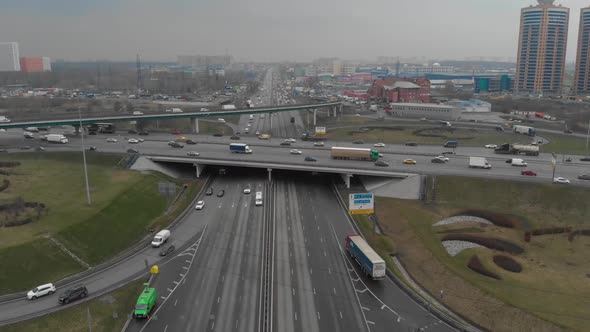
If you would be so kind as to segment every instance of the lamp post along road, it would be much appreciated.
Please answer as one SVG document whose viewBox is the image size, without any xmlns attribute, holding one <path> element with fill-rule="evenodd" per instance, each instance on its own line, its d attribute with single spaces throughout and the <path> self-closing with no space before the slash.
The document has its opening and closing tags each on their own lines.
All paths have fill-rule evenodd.
<svg viewBox="0 0 590 332">
<path fill-rule="evenodd" d="M 88 206 L 91 206 L 91 196 L 90 194 L 89 183 L 87 165 L 86 157 L 85 153 L 84 136 L 84 130 L 82 124 L 81 114 L 80 107 L 78 107 L 79 119 L 80 130 L 81 136 L 81 142 L 83 158 L 83 162 L 85 179 L 86 190 L 87 200 Z"/>
</svg>

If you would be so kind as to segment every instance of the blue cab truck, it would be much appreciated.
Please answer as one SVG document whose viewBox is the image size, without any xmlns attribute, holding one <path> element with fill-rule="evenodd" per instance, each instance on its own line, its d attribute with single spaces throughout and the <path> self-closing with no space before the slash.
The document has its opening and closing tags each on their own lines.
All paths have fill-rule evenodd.
<svg viewBox="0 0 590 332">
<path fill-rule="evenodd" d="M 386 274 L 386 269 L 384 260 L 376 253 L 360 235 L 348 235 L 345 240 L 345 244 L 346 250 L 351 257 L 360 265 L 363 272 L 374 280 L 384 279 Z"/>
<path fill-rule="evenodd" d="M 229 146 L 231 152 L 234 153 L 244 153 L 248 154 L 252 153 L 252 151 L 247 144 L 241 143 L 231 143 Z"/>
<path fill-rule="evenodd" d="M 457 148 L 459 144 L 459 142 L 454 140 L 450 140 L 452 141 L 447 141 L 443 146 L 443 147 L 448 148 Z"/>
</svg>

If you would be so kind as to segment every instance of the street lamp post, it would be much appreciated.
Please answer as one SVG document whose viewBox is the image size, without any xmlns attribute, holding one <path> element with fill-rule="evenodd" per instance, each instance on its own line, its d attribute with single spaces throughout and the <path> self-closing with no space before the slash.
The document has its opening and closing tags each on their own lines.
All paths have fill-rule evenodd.
<svg viewBox="0 0 590 332">
<path fill-rule="evenodd" d="M 556 154 L 554 153 L 552 153 L 552 158 L 551 163 L 553 171 L 552 178 L 552 184 L 555 180 L 556 166 Z"/>
<path fill-rule="evenodd" d="M 84 130 L 82 125 L 82 121 L 80 107 L 78 107 L 79 119 L 80 130 L 81 136 L 81 142 L 83 158 L 83 162 L 85 179 L 86 193 L 88 206 L 91 206 L 91 198 L 89 186 L 88 172 L 87 167 L 87 163 L 85 154 L 84 135 Z"/>
</svg>

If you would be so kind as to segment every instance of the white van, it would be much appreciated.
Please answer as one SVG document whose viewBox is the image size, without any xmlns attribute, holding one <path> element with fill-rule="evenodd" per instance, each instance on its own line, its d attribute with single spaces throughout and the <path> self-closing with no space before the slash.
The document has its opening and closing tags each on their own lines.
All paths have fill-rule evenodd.
<svg viewBox="0 0 590 332">
<path fill-rule="evenodd" d="M 262 206 L 263 204 L 263 200 L 262 193 L 263 192 L 260 191 L 256 192 L 255 201 L 255 205 L 258 206 Z"/>
<path fill-rule="evenodd" d="M 163 244 L 169 239 L 170 235 L 171 234 L 169 230 L 160 230 L 154 237 L 154 238 L 151 243 L 152 247 L 156 248 L 161 246 Z"/>
<path fill-rule="evenodd" d="M 172 113 L 183 113 L 183 111 L 179 108 L 172 108 Z"/>
<path fill-rule="evenodd" d="M 513 166 L 527 167 L 527 163 L 522 159 L 514 158 L 513 160 L 512 158 L 511 165 Z"/>
</svg>

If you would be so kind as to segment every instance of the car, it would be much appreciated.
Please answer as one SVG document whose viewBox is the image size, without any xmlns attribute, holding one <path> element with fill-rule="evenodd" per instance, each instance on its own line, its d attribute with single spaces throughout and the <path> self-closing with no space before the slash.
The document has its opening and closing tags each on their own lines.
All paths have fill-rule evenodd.
<svg viewBox="0 0 590 332">
<path fill-rule="evenodd" d="M 214 133 L 213 136 L 216 137 L 221 137 L 224 135 L 221 133 Z"/>
<path fill-rule="evenodd" d="M 485 148 L 490 149 L 496 149 L 499 147 L 495 144 L 488 144 L 484 146 Z"/>
<path fill-rule="evenodd" d="M 197 144 L 197 142 L 191 139 L 188 139 L 184 142 L 189 145 L 193 145 Z"/>
<path fill-rule="evenodd" d="M 423 121 L 428 121 L 428 119 L 426 118 L 421 118 L 418 120 Z"/>
<path fill-rule="evenodd" d="M 201 155 L 197 152 L 193 151 L 189 151 L 188 153 L 187 151 L 187 156 L 198 156 Z"/>
<path fill-rule="evenodd" d="M 317 141 L 312 145 L 317 146 L 323 146 L 326 144 L 322 141 Z"/>
<path fill-rule="evenodd" d="M 88 135 L 96 135 L 99 134 L 95 131 L 90 131 L 89 130 Z"/>
<path fill-rule="evenodd" d="M 196 205 L 195 206 L 195 210 L 202 210 L 204 208 L 205 202 L 203 201 L 198 201 Z"/>
<path fill-rule="evenodd" d="M 537 145 L 538 145 L 537 141 L 534 141 L 529 144 L 536 146 Z"/>
<path fill-rule="evenodd" d="M 445 155 L 440 155 L 435 157 L 435 158 L 439 159 L 445 162 L 451 161 L 450 160 L 449 158 L 444 156 Z"/>
<path fill-rule="evenodd" d="M 304 161 L 312 162 L 316 162 L 317 160 L 314 158 L 310 156 L 306 156 L 304 159 Z"/>
<path fill-rule="evenodd" d="M 95 146 L 90 146 L 88 150 L 91 151 L 97 151 L 97 147 Z"/>
<path fill-rule="evenodd" d="M 145 136 L 149 135 L 149 132 L 147 131 L 141 131 L 137 133 L 139 134 L 137 135 Z"/>
<path fill-rule="evenodd" d="M 226 121 L 222 118 L 218 118 L 217 121 L 221 123 L 225 123 Z"/>
<path fill-rule="evenodd" d="M 452 151 L 444 151 L 440 154 L 443 155 L 453 155 L 456 153 Z"/>
<path fill-rule="evenodd" d="M 375 147 L 385 147 L 385 144 L 383 143 L 376 143 L 372 146 Z"/>
<path fill-rule="evenodd" d="M 375 166 L 386 167 L 390 166 L 389 165 L 388 163 L 381 160 L 379 160 L 374 163 Z"/>
<path fill-rule="evenodd" d="M 220 190 L 217 194 L 217 197 L 223 197 L 225 192 L 224 190 Z"/>
<path fill-rule="evenodd" d="M 173 148 L 183 148 L 184 146 L 183 144 L 173 141 L 171 141 L 167 144 Z"/>
<path fill-rule="evenodd" d="M 106 142 L 113 143 L 115 143 L 119 141 L 115 138 L 108 138 L 107 137 Z"/>
<path fill-rule="evenodd" d="M 569 184 L 570 182 L 571 181 L 562 177 L 557 177 L 553 179 L 553 183 L 564 184 Z"/>
<path fill-rule="evenodd" d="M 405 146 L 418 146 L 418 143 L 414 142 L 407 142 L 406 141 Z"/>
<path fill-rule="evenodd" d="M 174 141 L 179 142 L 185 142 L 189 139 L 183 136 L 180 136 L 174 139 L 176 140 Z"/>
<path fill-rule="evenodd" d="M 582 174 L 584 175 L 579 175 L 577 178 L 581 180 L 590 180 L 590 175 L 588 174 Z"/>
<path fill-rule="evenodd" d="M 571 134 L 574 132 L 570 129 L 568 129 L 563 131 L 565 132 L 563 133 L 567 134 Z"/>
<path fill-rule="evenodd" d="M 177 130 L 175 130 L 171 131 L 171 134 L 174 135 L 180 135 L 181 133 L 181 132 Z"/>
<path fill-rule="evenodd" d="M 250 194 L 251 192 L 251 187 L 249 186 L 247 186 L 243 189 L 243 193 L 246 194 Z"/>
<path fill-rule="evenodd" d="M 522 170 L 521 173 L 521 175 L 530 176 L 537 176 L 537 173 L 533 171 L 529 170 Z"/>
<path fill-rule="evenodd" d="M 290 154 L 298 154 L 296 155 L 302 154 L 302 151 L 297 149 L 291 149 L 290 152 Z"/>
<path fill-rule="evenodd" d="M 38 286 L 27 293 L 27 299 L 32 300 L 34 300 L 40 297 L 53 294 L 56 290 L 56 287 L 51 283 L 47 283 L 49 284 L 45 284 Z"/>
<path fill-rule="evenodd" d="M 292 144 L 289 142 L 281 142 L 280 145 L 283 146 L 289 146 Z"/>
<path fill-rule="evenodd" d="M 538 145 L 539 144 L 543 144 L 545 142 L 541 139 L 540 139 L 536 141 Z"/>
<path fill-rule="evenodd" d="M 62 293 L 58 299 L 59 304 L 67 304 L 71 302 L 88 296 L 88 290 L 86 286 L 82 285 L 76 285 L 74 286 L 69 288 L 63 293 Z"/>
<path fill-rule="evenodd" d="M 128 143 L 131 144 L 138 144 L 140 141 L 139 140 L 134 138 L 130 138 L 129 140 L 128 138 Z"/>
<path fill-rule="evenodd" d="M 412 159 L 406 159 L 402 161 L 404 162 L 402 163 L 406 164 L 410 164 L 415 165 L 416 163 L 416 161 Z"/>
<path fill-rule="evenodd" d="M 35 147 L 35 151 L 42 152 L 46 150 L 46 148 L 41 146 L 37 146 L 39 147 Z"/>
<path fill-rule="evenodd" d="M 284 142 L 295 143 L 296 143 L 296 140 L 292 138 L 287 138 L 289 139 L 285 139 Z"/>
<path fill-rule="evenodd" d="M 512 163 L 512 159 L 507 159 L 506 161 L 505 159 L 505 163 L 507 163 L 511 164 Z"/>
<path fill-rule="evenodd" d="M 355 144 L 364 144 L 364 141 L 362 140 L 356 140 L 351 143 Z"/>
<path fill-rule="evenodd" d="M 232 140 L 239 140 L 241 139 L 240 136 L 234 135 L 233 135 L 229 138 Z"/>
<path fill-rule="evenodd" d="M 213 193 L 213 188 L 209 188 L 205 193 L 206 196 L 211 196 Z"/>
<path fill-rule="evenodd" d="M 569 157 L 565 159 L 565 162 L 572 162 L 573 159 L 570 157 Z"/>
<path fill-rule="evenodd" d="M 29 150 L 32 148 L 29 146 L 25 146 L 27 145 L 19 147 L 20 150 Z"/>
<path fill-rule="evenodd" d="M 159 256 L 166 256 L 171 253 L 175 250 L 175 246 L 172 244 L 166 244 L 162 246 L 159 252 Z"/>
<path fill-rule="evenodd" d="M 132 129 L 128 130 L 128 133 L 131 134 L 136 134 L 139 132 L 135 131 L 137 130 Z"/>
<path fill-rule="evenodd" d="M 435 163 L 444 163 L 446 162 L 442 159 L 440 158 L 436 158 L 436 157 L 430 160 L 432 161 L 430 162 Z"/>
<path fill-rule="evenodd" d="M 127 153 L 129 153 L 136 154 L 140 152 L 136 149 L 129 148 L 131 149 L 127 149 Z"/>
<path fill-rule="evenodd" d="M 356 115 L 355 113 L 355 117 L 360 117 L 361 115 L 357 113 Z"/>
</svg>

